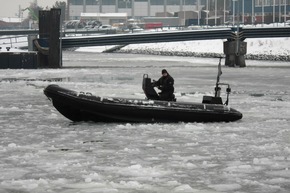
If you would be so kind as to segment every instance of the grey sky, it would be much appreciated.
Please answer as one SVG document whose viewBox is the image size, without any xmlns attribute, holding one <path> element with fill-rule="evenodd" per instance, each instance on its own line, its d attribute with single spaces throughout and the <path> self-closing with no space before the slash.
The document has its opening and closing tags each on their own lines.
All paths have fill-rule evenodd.
<svg viewBox="0 0 290 193">
<path fill-rule="evenodd" d="M 21 9 L 23 9 L 29 6 L 31 2 L 34 2 L 34 0 L 0 0 L 0 19 L 6 17 L 18 17 L 19 9 L 19 5 Z M 41 7 L 46 8 L 47 6 L 50 8 L 54 5 L 56 1 L 67 1 L 65 0 L 37 0 L 38 5 Z M 27 12 L 23 12 L 25 18 L 27 16 Z"/>
</svg>

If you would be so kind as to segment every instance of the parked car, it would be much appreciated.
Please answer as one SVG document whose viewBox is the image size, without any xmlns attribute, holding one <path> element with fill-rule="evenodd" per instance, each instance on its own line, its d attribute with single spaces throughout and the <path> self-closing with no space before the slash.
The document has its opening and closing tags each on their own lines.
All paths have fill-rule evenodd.
<svg viewBox="0 0 290 193">
<path fill-rule="evenodd" d="M 95 20 L 90 20 L 92 21 L 88 21 L 86 26 L 85 27 L 86 29 L 90 29 L 101 26 L 103 24 L 99 21 Z"/>
<path fill-rule="evenodd" d="M 77 29 L 84 28 L 86 24 L 85 22 L 77 20 L 69 20 L 71 21 L 67 21 L 64 26 L 66 29 Z"/>
<path fill-rule="evenodd" d="M 113 29 L 112 28 L 112 26 L 110 25 L 100 25 L 102 26 L 98 26 L 97 29 L 100 31 L 105 31 Z"/>
</svg>

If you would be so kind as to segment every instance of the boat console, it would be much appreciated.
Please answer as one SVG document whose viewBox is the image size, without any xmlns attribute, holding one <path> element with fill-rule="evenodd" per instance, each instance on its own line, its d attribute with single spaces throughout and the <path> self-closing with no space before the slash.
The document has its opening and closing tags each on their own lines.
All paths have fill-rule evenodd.
<svg viewBox="0 0 290 193">
<path fill-rule="evenodd" d="M 148 74 L 144 74 L 143 77 L 142 88 L 147 99 L 154 100 L 160 100 L 159 97 L 159 96 L 152 85 L 151 78 L 149 78 Z"/>
<path fill-rule="evenodd" d="M 142 88 L 147 99 L 152 100 L 161 100 L 159 96 L 153 86 L 153 82 L 151 82 L 151 78 L 149 78 L 148 74 L 144 74 L 143 77 Z M 168 101 L 176 101 L 175 95 L 173 94 Z"/>
</svg>

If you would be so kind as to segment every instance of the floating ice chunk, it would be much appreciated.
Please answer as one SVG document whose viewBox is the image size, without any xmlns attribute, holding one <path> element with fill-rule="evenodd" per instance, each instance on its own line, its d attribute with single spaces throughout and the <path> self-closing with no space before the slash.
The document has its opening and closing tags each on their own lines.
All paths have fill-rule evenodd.
<svg viewBox="0 0 290 193">
<path fill-rule="evenodd" d="M 142 188 L 142 184 L 138 183 L 140 182 L 135 181 L 131 181 L 125 182 L 126 181 L 122 181 L 119 183 L 127 188 Z"/>
<path fill-rule="evenodd" d="M 197 168 L 198 166 L 192 163 L 189 162 L 184 165 L 188 168 Z"/>
<path fill-rule="evenodd" d="M 267 180 L 267 183 L 274 184 L 284 184 L 282 183 L 286 184 L 290 184 L 290 179 L 284 178 L 275 178 Z"/>
<path fill-rule="evenodd" d="M 258 165 L 258 164 L 265 165 L 271 165 L 274 163 L 267 158 L 254 158 L 253 160 L 253 164 Z"/>
<path fill-rule="evenodd" d="M 186 147 L 190 147 L 199 145 L 199 142 L 191 142 L 193 143 L 187 143 L 183 145 Z"/>
<path fill-rule="evenodd" d="M 132 128 L 132 125 L 129 123 L 126 124 L 124 125 L 125 124 L 117 125 L 117 128 L 122 129 Z"/>
<path fill-rule="evenodd" d="M 129 166 L 129 169 L 135 169 L 133 170 L 140 169 L 143 167 L 139 164 L 136 164 L 136 165 Z"/>
<path fill-rule="evenodd" d="M 216 190 L 217 191 L 219 191 L 223 192 L 236 190 L 241 189 L 241 185 L 237 184 L 213 184 L 215 185 L 210 185 L 209 187 Z"/>
<path fill-rule="evenodd" d="M 185 185 L 181 185 L 175 188 L 174 187 L 174 192 L 197 192 L 199 191 L 192 188 L 192 187 L 187 184 Z"/>
<path fill-rule="evenodd" d="M 140 150 L 138 148 L 132 149 L 126 147 L 125 149 L 124 147 L 124 151 L 129 152 L 140 152 Z"/>
<path fill-rule="evenodd" d="M 290 174 L 290 170 L 287 169 L 289 168 L 285 168 L 284 170 L 268 171 L 266 173 L 270 175 L 282 177 L 287 178 L 289 178 Z"/>
<path fill-rule="evenodd" d="M 158 139 L 157 142 L 165 142 L 165 139 Z"/>
<path fill-rule="evenodd" d="M 10 143 L 9 145 L 8 143 L 8 147 L 12 148 L 16 148 L 18 146 L 14 143 Z"/>
<path fill-rule="evenodd" d="M 166 184 L 166 185 L 171 186 L 175 186 L 180 185 L 180 183 L 176 181 L 168 181 Z"/>
</svg>

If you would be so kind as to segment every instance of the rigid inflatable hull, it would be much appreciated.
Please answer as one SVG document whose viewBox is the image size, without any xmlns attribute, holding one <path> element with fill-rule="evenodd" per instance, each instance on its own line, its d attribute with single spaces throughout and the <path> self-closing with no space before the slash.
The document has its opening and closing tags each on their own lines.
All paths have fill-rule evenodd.
<svg viewBox="0 0 290 193">
<path fill-rule="evenodd" d="M 91 95 L 91 94 L 80 93 L 60 87 L 56 85 L 49 85 L 44 91 L 45 95 L 51 100 L 54 107 L 65 117 L 73 121 L 115 122 L 152 122 L 150 123 L 159 122 L 229 122 L 238 120 L 242 118 L 242 114 L 234 109 L 224 105 L 216 104 L 188 103 L 176 102 L 145 100 L 134 99 L 112 98 L 103 98 Z"/>
</svg>

